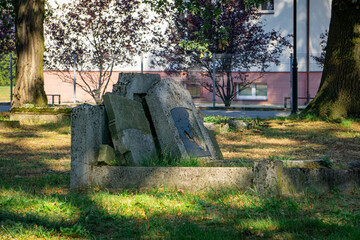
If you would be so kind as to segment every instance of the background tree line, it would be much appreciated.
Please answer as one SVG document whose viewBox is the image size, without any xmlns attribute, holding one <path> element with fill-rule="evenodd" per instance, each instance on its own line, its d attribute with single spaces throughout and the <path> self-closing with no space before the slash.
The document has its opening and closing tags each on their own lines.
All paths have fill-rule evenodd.
<svg viewBox="0 0 360 240">
<path fill-rule="evenodd" d="M 10 55 L 8 54 L 6 55 L 0 55 L 0 86 L 10 86 Z M 13 67 L 12 72 L 13 82 L 13 86 L 15 82 L 15 70 L 16 72 L 15 63 L 15 59 L 16 55 L 14 54 L 12 54 L 13 60 Z"/>
</svg>

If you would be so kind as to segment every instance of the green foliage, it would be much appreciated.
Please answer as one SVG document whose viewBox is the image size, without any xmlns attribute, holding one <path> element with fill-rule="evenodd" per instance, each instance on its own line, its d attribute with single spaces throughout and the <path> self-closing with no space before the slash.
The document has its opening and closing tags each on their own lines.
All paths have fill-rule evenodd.
<svg viewBox="0 0 360 240">
<path fill-rule="evenodd" d="M 325 156 L 321 159 L 320 163 L 321 165 L 327 167 L 327 168 L 331 168 L 333 165 L 333 164 L 330 160 L 329 156 Z"/>
<path fill-rule="evenodd" d="M 270 0 L 244 0 L 245 4 L 247 8 L 251 6 L 259 6 L 259 4 L 265 3 L 269 1 Z"/>
<path fill-rule="evenodd" d="M 230 118 L 229 117 L 217 115 L 218 116 L 208 116 L 204 117 L 204 122 L 208 122 L 218 124 L 227 122 Z"/>
<path fill-rule="evenodd" d="M 340 125 L 343 127 L 350 128 L 353 123 L 354 122 L 357 120 L 350 118 L 346 118 L 348 119 L 342 119 Z"/>
<path fill-rule="evenodd" d="M 1 56 L 0 54 L 0 86 L 10 86 L 10 55 L 5 55 Z M 13 58 L 13 73 L 12 71 L 13 79 L 13 85 L 15 85 L 15 76 L 16 70 L 14 58 L 14 54 L 12 54 Z"/>
</svg>

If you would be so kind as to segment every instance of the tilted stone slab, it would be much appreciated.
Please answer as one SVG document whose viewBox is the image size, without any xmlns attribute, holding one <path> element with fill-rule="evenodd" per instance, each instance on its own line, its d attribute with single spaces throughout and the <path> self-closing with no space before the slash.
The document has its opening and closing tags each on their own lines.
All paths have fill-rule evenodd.
<svg viewBox="0 0 360 240">
<path fill-rule="evenodd" d="M 134 95 L 139 94 L 146 94 L 148 91 L 150 87 L 151 87 L 157 82 L 161 79 L 159 74 L 151 74 L 131 73 L 119 73 L 118 81 L 117 83 L 113 85 L 113 93 L 125 97 L 129 99 L 134 100 Z"/>
<path fill-rule="evenodd" d="M 115 150 L 119 157 L 124 157 L 126 163 L 131 164 L 140 165 L 143 160 L 147 158 L 156 158 L 157 154 L 150 128 L 148 120 L 146 117 L 141 103 L 125 98 L 115 94 L 105 94 L 103 97 L 107 115 L 109 120 L 109 126 Z"/>
<path fill-rule="evenodd" d="M 89 185 L 89 173 L 93 165 L 96 165 L 99 153 L 100 145 L 103 144 L 111 144 L 109 131 L 107 125 L 107 121 L 104 106 L 94 106 L 87 104 L 83 104 L 72 109 L 71 116 L 71 171 L 70 175 L 71 179 L 70 184 L 70 188 L 85 187 Z"/>
<path fill-rule="evenodd" d="M 149 109 L 159 143 L 163 154 L 175 157 L 210 157 L 214 159 L 220 159 L 223 157 L 219 155 L 215 145 L 210 138 L 199 114 L 195 107 L 190 93 L 177 82 L 171 79 L 163 79 L 150 88 L 145 97 L 146 103 Z"/>
</svg>

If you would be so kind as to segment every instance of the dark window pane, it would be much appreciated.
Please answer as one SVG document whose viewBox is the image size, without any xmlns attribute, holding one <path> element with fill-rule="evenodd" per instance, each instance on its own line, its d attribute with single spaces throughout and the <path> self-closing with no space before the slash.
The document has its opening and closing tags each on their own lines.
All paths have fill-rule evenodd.
<svg viewBox="0 0 360 240">
<path fill-rule="evenodd" d="M 256 84 L 256 96 L 267 96 L 267 85 L 265 84 Z"/>
<path fill-rule="evenodd" d="M 252 96 L 252 89 L 253 88 L 249 87 L 244 89 L 238 94 L 241 96 Z"/>
<path fill-rule="evenodd" d="M 264 3 L 260 5 L 260 10 L 274 10 L 274 1 L 272 0 L 271 1 Z"/>
<path fill-rule="evenodd" d="M 187 88 L 193 98 L 199 98 L 200 96 L 201 85 L 199 84 L 195 84 L 189 83 L 188 85 L 187 83 Z"/>
</svg>

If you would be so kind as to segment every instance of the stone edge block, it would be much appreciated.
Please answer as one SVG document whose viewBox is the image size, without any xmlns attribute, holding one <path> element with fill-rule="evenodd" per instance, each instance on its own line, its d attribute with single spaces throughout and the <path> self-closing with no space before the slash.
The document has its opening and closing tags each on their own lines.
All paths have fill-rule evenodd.
<svg viewBox="0 0 360 240">
<path fill-rule="evenodd" d="M 100 145 L 107 142 L 107 137 L 106 121 L 104 107 L 100 105 L 94 106 L 87 104 L 83 104 L 72 109 L 71 116 L 71 160 L 70 183 L 70 188 L 85 187 L 90 186 L 90 179 L 91 169 L 97 162 Z"/>
</svg>

